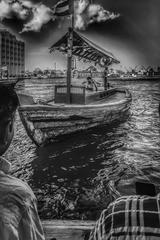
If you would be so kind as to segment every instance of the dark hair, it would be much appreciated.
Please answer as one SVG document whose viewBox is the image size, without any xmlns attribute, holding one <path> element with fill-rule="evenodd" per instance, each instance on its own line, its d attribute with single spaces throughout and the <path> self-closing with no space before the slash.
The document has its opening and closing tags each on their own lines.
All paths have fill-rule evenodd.
<svg viewBox="0 0 160 240">
<path fill-rule="evenodd" d="M 16 93 L 12 87 L 8 87 L 3 85 L 1 86 L 0 87 L 0 120 L 2 120 L 2 119 L 7 117 L 11 117 L 14 112 L 15 112 L 17 107 L 19 103 L 18 97 Z"/>
</svg>

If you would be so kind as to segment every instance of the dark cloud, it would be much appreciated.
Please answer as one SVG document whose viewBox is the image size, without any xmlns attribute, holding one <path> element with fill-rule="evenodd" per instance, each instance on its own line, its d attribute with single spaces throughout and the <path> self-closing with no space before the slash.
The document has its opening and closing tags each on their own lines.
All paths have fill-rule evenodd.
<svg viewBox="0 0 160 240">
<path fill-rule="evenodd" d="M 87 35 L 103 37 L 106 41 L 109 39 L 120 43 L 120 46 L 126 46 L 127 51 L 126 53 L 126 57 L 130 58 L 133 54 L 136 62 L 135 55 L 137 58 L 137 63 L 142 62 L 142 64 L 151 65 L 158 65 L 160 62 L 160 49 L 159 45 L 160 39 L 160 29 L 159 25 L 160 21 L 160 0 L 99 0 L 95 1 L 96 2 L 102 5 L 106 9 L 112 12 L 116 13 L 120 13 L 121 17 L 114 20 L 101 23 L 95 23 L 89 26 L 86 31 Z M 36 46 L 44 44 L 46 46 L 56 39 L 58 36 L 62 35 L 66 28 L 59 29 L 59 24 L 56 20 L 56 22 L 50 22 L 42 28 L 41 32 L 37 33 L 23 33 L 21 36 L 27 41 L 25 42 L 31 46 L 28 47 L 29 51 Z M 22 23 L 18 20 L 14 19 L 14 21 L 8 20 L 4 22 L 18 33 L 22 27 Z M 58 1 L 54 0 L 46 0 L 42 3 L 50 7 L 54 5 Z M 122 49 L 119 47 L 119 54 L 121 55 Z M 122 55 L 125 55 L 125 48 L 123 48 L 123 53 Z M 40 1 L 34 0 L 33 3 L 37 3 Z M 115 46 L 113 43 L 113 49 Z"/>
<path fill-rule="evenodd" d="M 122 17 L 119 21 L 113 22 L 108 26 L 107 22 L 104 27 L 106 34 L 112 35 L 118 39 L 122 41 L 122 40 L 126 42 L 126 44 L 130 43 L 135 50 L 139 51 L 145 60 L 146 64 L 156 65 L 160 61 L 160 50 L 159 46 L 160 36 L 160 30 L 159 26 L 160 20 L 160 13 L 159 15 L 160 7 L 160 0 L 133 0 L 135 1 L 129 0 L 111 0 L 106 1 L 102 1 L 105 7 L 112 11 L 118 11 Z M 95 26 L 97 30 L 100 28 L 102 32 L 102 26 Z"/>
</svg>

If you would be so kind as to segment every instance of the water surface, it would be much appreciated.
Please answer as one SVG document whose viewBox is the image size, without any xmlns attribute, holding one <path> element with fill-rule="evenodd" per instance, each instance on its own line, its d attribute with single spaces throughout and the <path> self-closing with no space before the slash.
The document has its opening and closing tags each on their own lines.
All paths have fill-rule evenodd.
<svg viewBox="0 0 160 240">
<path fill-rule="evenodd" d="M 160 182 L 160 124 L 158 110 L 158 100 L 160 93 L 160 82 L 156 81 L 148 82 L 150 81 L 140 82 L 135 81 L 129 82 L 119 82 L 112 82 L 112 85 L 125 86 L 131 91 L 133 99 L 131 109 L 131 114 L 128 120 L 120 122 L 110 126 L 103 127 L 80 134 L 71 136 L 63 141 L 43 148 L 37 148 L 28 137 L 17 115 L 15 136 L 11 146 L 6 153 L 6 157 L 12 161 L 12 171 L 13 175 L 27 181 L 32 187 L 38 199 L 39 213 L 42 218 L 85 219 L 96 219 L 103 208 L 107 206 L 109 200 L 108 195 L 107 183 L 108 179 L 116 179 L 119 175 L 123 179 L 130 179 L 119 186 L 119 190 L 124 194 L 129 194 L 134 193 L 134 187 L 131 181 L 138 175 L 145 176 L 152 182 L 159 186 Z M 26 83 L 25 89 L 38 98 L 38 93 L 46 93 L 47 96 L 53 97 L 52 88 L 50 84 L 33 87 L 33 85 Z"/>
</svg>

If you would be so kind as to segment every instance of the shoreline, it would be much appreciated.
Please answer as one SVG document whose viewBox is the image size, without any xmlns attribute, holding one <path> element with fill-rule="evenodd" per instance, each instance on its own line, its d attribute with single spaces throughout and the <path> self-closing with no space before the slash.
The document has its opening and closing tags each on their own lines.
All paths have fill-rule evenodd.
<svg viewBox="0 0 160 240">
<path fill-rule="evenodd" d="M 160 76 L 140 76 L 138 77 L 108 77 L 108 80 L 115 81 L 155 81 L 160 80 Z"/>
</svg>

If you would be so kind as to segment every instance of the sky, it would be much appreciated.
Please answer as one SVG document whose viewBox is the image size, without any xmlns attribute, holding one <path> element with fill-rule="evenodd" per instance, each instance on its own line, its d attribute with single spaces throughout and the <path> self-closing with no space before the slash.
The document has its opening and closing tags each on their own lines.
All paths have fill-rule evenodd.
<svg viewBox="0 0 160 240">
<path fill-rule="evenodd" d="M 116 14 L 120 14 L 120 16 L 114 19 L 110 19 L 103 22 L 99 22 L 91 24 L 84 30 L 79 31 L 85 36 L 86 36 L 99 45 L 113 53 L 118 60 L 120 60 L 120 67 L 133 68 L 138 65 L 149 66 L 156 66 L 160 65 L 160 29 L 159 25 L 160 21 L 160 0 L 98 0 L 93 3 L 101 4 L 107 11 L 113 12 Z M 38 32 L 34 32 L 32 31 L 20 33 L 23 27 L 24 21 L 14 16 L 8 19 L 4 18 L 2 23 L 16 34 L 20 38 L 24 40 L 26 44 L 26 69 L 32 70 L 36 67 L 39 67 L 43 69 L 48 68 L 55 68 L 55 62 L 57 67 L 62 69 L 66 66 L 66 61 L 62 55 L 57 53 L 52 56 L 49 52 L 49 47 L 67 31 L 68 23 L 68 19 L 51 21 L 43 25 L 42 29 Z M 52 7 L 58 0 L 44 0 L 41 1 L 45 6 Z M 32 0 L 32 3 L 38 3 L 38 0 Z"/>
</svg>

